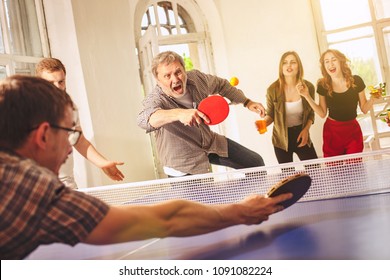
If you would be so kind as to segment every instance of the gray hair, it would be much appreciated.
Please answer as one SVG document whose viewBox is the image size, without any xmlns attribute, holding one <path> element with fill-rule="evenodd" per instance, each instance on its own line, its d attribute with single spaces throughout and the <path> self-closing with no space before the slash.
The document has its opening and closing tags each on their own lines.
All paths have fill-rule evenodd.
<svg viewBox="0 0 390 280">
<path fill-rule="evenodd" d="M 168 65 L 178 60 L 185 70 L 185 64 L 183 58 L 178 54 L 172 51 L 166 51 L 161 53 L 160 53 L 156 56 L 154 58 L 152 62 L 152 67 L 151 69 L 154 76 L 157 80 L 157 76 L 158 74 L 157 69 L 159 65 L 164 64 Z"/>
</svg>

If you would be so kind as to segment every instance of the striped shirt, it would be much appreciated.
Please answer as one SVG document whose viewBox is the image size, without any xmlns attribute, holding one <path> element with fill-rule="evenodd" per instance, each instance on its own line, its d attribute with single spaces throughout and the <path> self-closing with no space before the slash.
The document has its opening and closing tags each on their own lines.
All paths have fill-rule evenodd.
<svg viewBox="0 0 390 280">
<path fill-rule="evenodd" d="M 73 246 L 85 238 L 107 214 L 109 206 L 96 198 L 70 189 L 64 186 L 53 172 L 39 165 L 33 160 L 21 157 L 12 152 L 0 149 L 0 259 L 22 259 L 42 244 L 48 244 L 56 242 L 65 243 Z"/>
<path fill-rule="evenodd" d="M 220 135 L 210 130 L 209 126 L 202 123 L 198 126 L 186 126 L 178 121 L 168 124 L 156 129 L 149 124 L 149 118 L 156 111 L 161 109 L 166 110 L 180 108 L 185 108 L 173 98 L 166 95 L 158 85 L 157 85 L 151 93 L 147 95 L 143 103 L 143 109 L 139 114 L 137 120 L 138 125 L 148 133 L 155 132 L 157 151 L 163 165 L 188 174 L 200 174 L 210 172 L 210 166 L 208 154 L 213 153 L 217 154 L 222 157 L 228 157 L 227 142 L 225 136 Z M 203 73 L 197 70 L 187 71 L 187 77 L 186 94 L 191 94 L 193 102 L 197 105 L 204 99 L 210 95 L 218 94 L 228 99 L 234 104 L 244 103 L 247 99 L 242 91 L 230 85 L 229 81 L 215 76 Z"/>
</svg>

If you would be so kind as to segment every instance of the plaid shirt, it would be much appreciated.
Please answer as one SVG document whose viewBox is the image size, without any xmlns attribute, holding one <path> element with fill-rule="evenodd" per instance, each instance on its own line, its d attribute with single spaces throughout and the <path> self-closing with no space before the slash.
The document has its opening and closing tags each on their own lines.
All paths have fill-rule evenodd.
<svg viewBox="0 0 390 280">
<path fill-rule="evenodd" d="M 147 133 L 154 132 L 155 134 L 158 154 L 163 165 L 188 174 L 200 174 L 210 172 L 210 166 L 208 154 L 213 153 L 223 157 L 228 157 L 227 145 L 227 141 L 225 137 L 210 130 L 209 126 L 202 123 L 198 126 L 185 126 L 179 121 L 167 124 L 157 129 L 153 127 L 149 124 L 149 118 L 156 111 L 161 109 L 166 110 L 184 107 L 178 103 L 172 98 L 165 94 L 159 86 L 156 86 L 152 93 L 148 94 L 143 102 L 143 111 L 138 115 L 137 122 L 140 127 L 146 130 Z M 227 80 L 195 70 L 187 72 L 187 94 L 191 95 L 194 102 L 198 105 L 202 100 L 210 95 L 219 94 L 227 98 L 234 104 L 244 103 L 247 99 L 242 91 L 230 85 Z"/>
<path fill-rule="evenodd" d="M 75 245 L 86 237 L 106 215 L 109 209 L 108 205 L 97 199 L 80 192 L 74 191 L 64 186 L 53 172 L 39 165 L 31 159 L 23 158 L 11 152 L 0 149 L 0 259 L 20 259 L 24 258 L 41 244 L 48 244 L 57 242 Z"/>
</svg>

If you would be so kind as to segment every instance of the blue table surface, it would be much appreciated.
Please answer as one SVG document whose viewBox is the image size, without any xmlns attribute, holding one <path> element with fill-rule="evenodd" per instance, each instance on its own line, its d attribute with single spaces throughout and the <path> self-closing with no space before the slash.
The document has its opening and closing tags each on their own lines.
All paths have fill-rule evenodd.
<svg viewBox="0 0 390 280">
<path fill-rule="evenodd" d="M 263 260 L 307 260 L 311 259 L 332 260 L 372 260 L 390 260 L 390 193 L 368 195 L 315 201 L 300 202 L 270 217 L 269 221 L 253 226 L 235 226 L 212 233 L 192 237 L 156 239 L 101 246 L 79 244 L 73 247 L 61 244 L 56 244 L 41 246 L 26 259 L 174 259 L 228 259 L 251 260 L 256 259 Z"/>
</svg>

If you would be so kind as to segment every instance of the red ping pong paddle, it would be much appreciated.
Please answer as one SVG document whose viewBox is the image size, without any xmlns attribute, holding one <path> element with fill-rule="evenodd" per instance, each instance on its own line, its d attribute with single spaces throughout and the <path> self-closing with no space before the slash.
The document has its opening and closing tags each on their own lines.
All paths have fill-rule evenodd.
<svg viewBox="0 0 390 280">
<path fill-rule="evenodd" d="M 220 123 L 226 119 L 229 113 L 229 106 L 227 102 L 222 96 L 218 95 L 211 95 L 204 99 L 199 103 L 198 110 L 205 114 L 209 119 L 210 121 L 207 125 L 215 125 Z"/>
<path fill-rule="evenodd" d="M 292 193 L 294 196 L 290 199 L 279 203 L 286 208 L 290 206 L 296 202 L 307 192 L 311 185 L 312 180 L 310 176 L 304 173 L 300 173 L 288 177 L 271 187 L 267 193 L 267 197 L 273 197 L 285 193 Z"/>
</svg>

